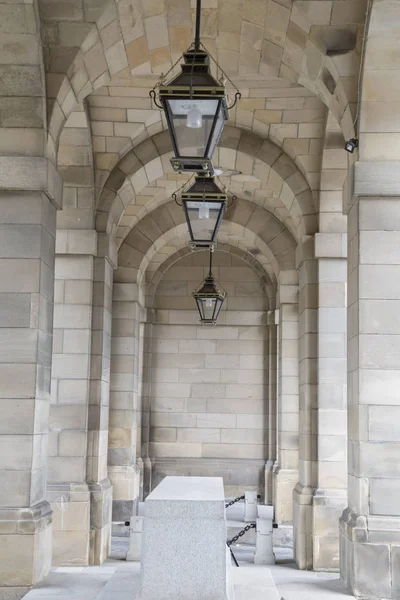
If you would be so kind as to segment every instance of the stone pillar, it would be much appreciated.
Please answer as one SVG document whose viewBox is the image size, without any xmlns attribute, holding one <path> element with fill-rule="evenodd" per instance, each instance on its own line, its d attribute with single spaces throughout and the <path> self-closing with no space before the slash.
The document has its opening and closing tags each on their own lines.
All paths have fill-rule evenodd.
<svg viewBox="0 0 400 600">
<path fill-rule="evenodd" d="M 142 501 L 152 491 L 152 463 L 150 455 L 150 437 L 151 415 L 151 375 L 152 355 L 153 333 L 153 326 L 151 322 L 145 322 L 143 328 L 143 377 L 141 401 L 142 402 L 141 419 L 141 455 L 143 462 L 143 494 Z M 153 311 L 148 310 L 147 314 L 150 321 L 154 318 Z"/>
<path fill-rule="evenodd" d="M 276 431 L 277 409 L 277 325 L 275 322 L 275 311 L 268 311 L 268 396 L 269 401 L 268 420 L 268 459 L 265 469 L 265 504 L 273 504 L 273 470 L 277 456 L 276 451 L 277 446 Z"/>
<path fill-rule="evenodd" d="M 138 380 L 139 372 L 140 326 L 142 309 L 138 303 L 138 285 L 133 283 L 115 283 L 113 293 L 113 327 L 111 373 L 110 400 L 110 423 L 109 434 L 108 467 L 109 477 L 113 486 L 113 521 L 122 521 L 129 520 L 136 512 L 135 505 L 139 498 L 140 478 L 140 472 L 136 461 L 137 453 Z"/>
<path fill-rule="evenodd" d="M 319 258 L 318 265 L 318 391 L 317 429 L 318 434 L 316 446 L 318 460 L 317 465 L 317 480 L 313 495 L 313 513 L 312 522 L 313 544 L 313 570 L 330 570 L 339 568 L 339 518 L 347 503 L 347 323 L 346 304 L 347 260 L 339 255 L 347 254 L 342 242 L 346 242 L 346 234 L 333 234 L 327 239 L 325 234 L 316 234 L 316 254 Z M 333 235 L 336 237 L 337 251 L 333 248 L 329 251 Z M 326 257 L 330 253 L 333 257 Z"/>
<path fill-rule="evenodd" d="M 298 339 L 299 333 L 298 292 L 298 285 L 286 285 L 281 283 L 279 290 L 280 301 L 279 316 L 279 370 L 277 424 L 277 439 L 278 443 L 277 462 L 274 472 L 274 499 L 275 519 L 276 523 L 291 523 L 293 519 L 293 489 L 298 479 L 299 436 L 298 438 L 299 400 Z"/>
<path fill-rule="evenodd" d="M 108 478 L 107 465 L 109 413 L 111 345 L 111 328 L 113 272 L 117 264 L 117 251 L 114 241 L 106 234 L 99 234 L 97 253 L 94 263 L 92 334 L 88 420 L 87 480 L 91 496 L 90 531 L 90 545 L 89 560 L 90 564 L 101 564 L 109 556 L 111 540 L 112 503 L 112 488 Z"/>
<path fill-rule="evenodd" d="M 137 413 L 137 427 L 136 431 L 137 435 L 136 448 L 137 455 L 136 459 L 136 463 L 139 470 L 139 501 L 143 501 L 144 469 L 144 462 L 142 456 L 142 443 L 143 421 L 143 400 L 144 378 L 144 357 L 145 340 L 144 336 L 145 328 L 145 323 L 141 321 L 139 328 L 139 344 L 138 379 Z M 147 312 L 144 309 L 143 314 L 143 320 L 145 321 Z"/>
<path fill-rule="evenodd" d="M 46 158 L 0 157 L 0 354 L 0 597 L 21 598 L 26 589 L 46 577 L 51 565 L 51 550 L 52 522 L 51 509 L 46 499 L 48 425 L 50 398 L 51 354 L 53 318 L 54 270 L 56 215 L 56 208 L 62 197 L 62 184 L 54 168 Z"/>
<path fill-rule="evenodd" d="M 332 234 L 318 234 L 303 247 L 300 271 L 301 324 L 300 447 L 299 482 L 295 488 L 294 499 L 295 503 L 294 546 L 296 562 L 301 569 L 333 570 L 339 567 L 338 519 L 346 503 L 346 436 L 347 432 L 346 417 L 346 264 L 344 243 L 347 235 L 336 233 Z"/>
<path fill-rule="evenodd" d="M 316 484 L 317 456 L 316 446 L 317 442 L 317 387 L 318 325 L 318 266 L 314 256 L 314 238 L 309 238 L 303 245 L 299 247 L 297 260 L 300 273 L 300 291 L 299 295 L 300 315 L 300 338 L 299 342 L 300 354 L 299 366 L 300 372 L 300 408 L 299 431 L 300 444 L 299 461 L 299 480 L 294 491 L 294 557 L 300 569 L 312 568 L 312 507 L 313 491 Z"/>
<path fill-rule="evenodd" d="M 92 315 L 94 262 L 97 251 L 97 233 L 93 230 L 58 230 L 56 248 L 54 332 L 53 339 L 52 392 L 50 412 L 48 494 L 53 511 L 53 565 L 78 566 L 89 565 L 90 503 L 90 494 L 86 476 L 89 389 L 92 336 Z"/>
<path fill-rule="evenodd" d="M 355 596 L 374 600 L 400 597 L 400 363 L 400 259 L 398 251 L 400 243 L 400 202 L 398 197 L 362 197 L 362 189 L 366 193 L 365 182 L 371 175 L 370 188 L 383 194 L 387 183 L 387 174 L 383 177 L 369 164 L 357 163 L 357 167 L 365 168 L 366 175 L 356 176 L 355 189 L 361 197 L 355 199 L 348 216 L 348 433 L 348 506 L 340 520 L 340 561 L 341 575 Z"/>
</svg>

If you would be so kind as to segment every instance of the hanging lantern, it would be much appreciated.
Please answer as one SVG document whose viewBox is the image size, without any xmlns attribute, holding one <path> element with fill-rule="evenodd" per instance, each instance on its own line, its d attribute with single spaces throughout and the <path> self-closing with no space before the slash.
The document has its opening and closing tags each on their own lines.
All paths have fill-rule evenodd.
<svg viewBox="0 0 400 600">
<path fill-rule="evenodd" d="M 210 263 L 209 274 L 201 285 L 192 294 L 195 299 L 200 317 L 201 324 L 211 324 L 215 325 L 219 316 L 223 304 L 227 295 L 226 291 L 217 283 L 212 274 L 212 253 L 210 250 Z"/>
<path fill-rule="evenodd" d="M 196 35 L 193 47 L 183 54 L 184 62 L 181 66 L 182 72 L 168 83 L 159 85 L 159 99 L 162 104 L 157 104 L 155 88 L 150 93 L 157 107 L 164 110 L 173 146 L 175 157 L 170 160 L 173 168 L 176 172 L 188 171 L 196 172 L 203 171 L 213 172 L 211 160 L 228 117 L 228 109 L 232 108 L 240 96 L 238 91 L 235 96 L 235 101 L 231 108 L 227 106 L 225 86 L 222 81 L 218 81 L 211 75 L 209 54 L 200 47 L 200 24 L 201 0 L 197 0 L 196 25 Z"/>
<path fill-rule="evenodd" d="M 215 182 L 214 177 L 202 174 L 196 176 L 195 182 L 188 190 L 183 192 L 181 196 L 181 200 L 190 235 L 191 243 L 191 248 L 213 246 L 216 241 L 216 237 L 227 205 L 227 194 L 219 188 Z M 176 195 L 173 196 L 176 201 Z"/>
</svg>

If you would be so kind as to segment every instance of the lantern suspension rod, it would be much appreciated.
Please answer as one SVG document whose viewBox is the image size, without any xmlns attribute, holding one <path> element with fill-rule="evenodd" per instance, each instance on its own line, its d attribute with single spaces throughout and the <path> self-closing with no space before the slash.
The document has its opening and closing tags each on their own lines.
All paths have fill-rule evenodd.
<svg viewBox="0 0 400 600">
<path fill-rule="evenodd" d="M 195 41 L 195 49 L 196 51 L 200 50 L 200 31 L 201 11 L 201 0 L 197 0 L 196 9 L 196 20 Z"/>
<path fill-rule="evenodd" d="M 210 257 L 209 272 L 209 276 L 211 279 L 212 275 L 212 255 L 213 253 L 210 249 Z"/>
</svg>

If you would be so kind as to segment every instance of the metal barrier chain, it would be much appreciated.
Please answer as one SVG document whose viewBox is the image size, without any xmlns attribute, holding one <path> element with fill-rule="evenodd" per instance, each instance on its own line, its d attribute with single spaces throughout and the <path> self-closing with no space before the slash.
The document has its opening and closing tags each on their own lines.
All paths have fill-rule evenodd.
<svg viewBox="0 0 400 600">
<path fill-rule="evenodd" d="M 227 508 L 240 501 L 245 499 L 245 496 L 243 495 L 231 501 L 225 505 L 225 508 Z"/>
<path fill-rule="evenodd" d="M 233 544 L 248 531 L 251 529 L 256 528 L 256 523 L 252 523 L 248 525 L 235 536 L 230 540 L 227 541 L 227 544 L 229 548 L 232 544 Z"/>
</svg>

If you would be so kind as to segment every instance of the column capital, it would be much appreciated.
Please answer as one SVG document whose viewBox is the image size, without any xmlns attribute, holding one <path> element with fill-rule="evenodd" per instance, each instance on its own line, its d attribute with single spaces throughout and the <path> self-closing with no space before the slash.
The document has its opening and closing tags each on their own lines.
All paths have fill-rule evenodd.
<svg viewBox="0 0 400 600">
<path fill-rule="evenodd" d="M 315 234 L 315 241 L 314 254 L 315 258 L 347 258 L 347 233 L 338 233 L 324 232 Z"/>
<path fill-rule="evenodd" d="M 88 230 L 62 229 L 56 231 L 56 254 L 81 255 L 86 255 L 97 256 L 97 232 L 94 230 Z"/>
<path fill-rule="evenodd" d="M 315 259 L 315 238 L 314 234 L 309 236 L 304 236 L 301 242 L 297 245 L 296 250 L 296 268 L 299 269 L 302 263 L 307 260 L 311 260 Z"/>
<path fill-rule="evenodd" d="M 100 258 L 106 258 L 110 263 L 115 270 L 118 264 L 118 249 L 114 240 L 111 236 L 106 233 L 97 233 L 97 256 Z"/>
<path fill-rule="evenodd" d="M 278 308 L 285 304 L 298 304 L 299 298 L 299 284 L 288 285 L 284 285 L 280 284 L 278 290 L 278 295 L 277 302 Z"/>
<path fill-rule="evenodd" d="M 3 191 L 39 191 L 44 192 L 57 209 L 62 209 L 63 183 L 61 177 L 54 166 L 48 158 L 42 157 L 0 156 L 0 189 Z"/>
</svg>

